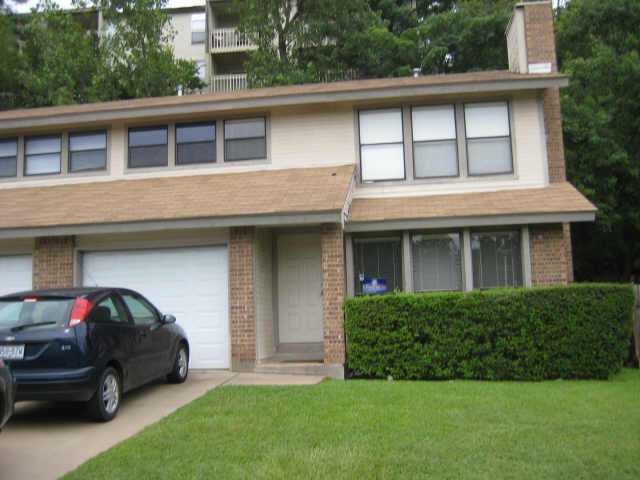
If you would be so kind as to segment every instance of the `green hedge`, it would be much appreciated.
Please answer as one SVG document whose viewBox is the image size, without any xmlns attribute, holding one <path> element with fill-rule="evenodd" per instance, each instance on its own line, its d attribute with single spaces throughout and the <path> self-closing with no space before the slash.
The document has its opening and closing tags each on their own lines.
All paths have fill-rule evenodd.
<svg viewBox="0 0 640 480">
<path fill-rule="evenodd" d="M 403 379 L 446 379 L 535 380 L 565 378 L 588 379 L 605 379 L 620 369 L 629 347 L 629 336 L 634 299 L 631 286 L 608 284 L 577 284 L 569 286 L 462 293 L 400 294 L 352 298 L 345 302 L 347 358 L 347 369 L 356 376 Z"/>
</svg>

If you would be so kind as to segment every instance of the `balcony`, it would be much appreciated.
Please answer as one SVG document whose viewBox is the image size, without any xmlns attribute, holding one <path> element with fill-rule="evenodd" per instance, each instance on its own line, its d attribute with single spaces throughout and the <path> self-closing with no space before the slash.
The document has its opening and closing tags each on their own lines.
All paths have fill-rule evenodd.
<svg viewBox="0 0 640 480">
<path fill-rule="evenodd" d="M 214 29 L 211 35 L 211 53 L 217 53 L 236 52 L 250 50 L 257 48 L 255 44 L 245 35 L 240 32 L 235 28 L 221 28 L 217 29 Z"/>
<path fill-rule="evenodd" d="M 225 75 L 212 75 L 211 80 L 211 90 L 214 92 L 229 92 L 247 89 L 247 74 L 227 74 Z"/>
</svg>

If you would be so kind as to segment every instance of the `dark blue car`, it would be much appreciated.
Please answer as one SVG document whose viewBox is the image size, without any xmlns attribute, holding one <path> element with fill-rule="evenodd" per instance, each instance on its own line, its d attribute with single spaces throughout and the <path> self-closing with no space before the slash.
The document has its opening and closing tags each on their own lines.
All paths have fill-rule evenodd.
<svg viewBox="0 0 640 480">
<path fill-rule="evenodd" d="M 17 387 L 16 400 L 40 400 L 86 402 L 90 413 L 98 421 L 108 421 L 114 418 L 119 408 L 122 394 L 159 378 L 166 377 L 172 383 L 182 383 L 188 378 L 189 346 L 185 332 L 175 322 L 175 317 L 163 314 L 139 293 L 127 289 L 113 288 L 77 288 L 26 292 L 0 297 L 0 357 L 11 366 Z"/>
</svg>

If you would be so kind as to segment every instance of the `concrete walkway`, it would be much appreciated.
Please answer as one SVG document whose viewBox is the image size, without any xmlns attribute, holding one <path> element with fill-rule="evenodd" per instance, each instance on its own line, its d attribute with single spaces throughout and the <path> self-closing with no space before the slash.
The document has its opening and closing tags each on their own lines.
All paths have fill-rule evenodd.
<svg viewBox="0 0 640 480">
<path fill-rule="evenodd" d="M 39 402 L 17 403 L 15 414 L 0 435 L 0 480 L 39 480 L 56 479 L 93 457 L 131 436 L 216 387 L 223 385 L 309 385 L 321 382 L 323 377 L 309 377 L 290 375 L 238 374 L 227 372 L 191 372 L 188 381 L 181 385 L 158 383 L 144 387 L 125 396 L 117 417 L 111 423 L 101 424 L 90 421 L 77 408 Z"/>
</svg>

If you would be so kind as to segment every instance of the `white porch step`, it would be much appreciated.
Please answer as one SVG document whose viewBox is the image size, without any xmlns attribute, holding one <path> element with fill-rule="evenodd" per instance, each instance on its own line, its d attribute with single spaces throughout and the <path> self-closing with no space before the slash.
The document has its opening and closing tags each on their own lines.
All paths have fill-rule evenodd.
<svg viewBox="0 0 640 480">
<path fill-rule="evenodd" d="M 307 375 L 320 376 L 334 378 L 344 378 L 344 373 L 342 369 L 337 369 L 335 365 L 328 365 L 321 362 L 316 362 L 312 361 L 308 362 L 305 361 L 293 362 L 264 361 L 257 364 L 254 368 L 254 373 L 275 374 L 302 375 Z"/>
</svg>

